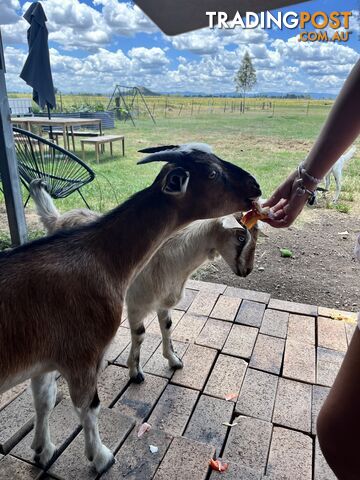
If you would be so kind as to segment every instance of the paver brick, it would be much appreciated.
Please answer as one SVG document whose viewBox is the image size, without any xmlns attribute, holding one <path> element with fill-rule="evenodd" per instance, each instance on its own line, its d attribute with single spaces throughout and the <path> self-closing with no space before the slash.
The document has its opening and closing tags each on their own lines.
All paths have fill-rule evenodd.
<svg viewBox="0 0 360 480">
<path fill-rule="evenodd" d="M 198 292 L 197 290 L 192 290 L 188 288 L 185 288 L 184 291 L 183 297 L 174 308 L 177 310 L 181 310 L 185 311 L 189 308 L 196 296 Z"/>
<path fill-rule="evenodd" d="M 260 472 L 264 474 L 272 432 L 272 423 L 249 417 L 241 416 L 236 419 L 238 426 L 231 428 L 224 450 L 223 457 L 230 462 L 236 462 Z"/>
<path fill-rule="evenodd" d="M 232 393 L 236 394 L 235 398 L 231 399 L 231 401 L 236 402 L 244 377 L 247 367 L 247 363 L 242 359 L 220 354 L 212 371 L 205 388 L 204 392 L 212 396 L 224 399 L 225 395 Z"/>
<path fill-rule="evenodd" d="M 312 480 L 312 460 L 313 440 L 308 436 L 302 433 L 278 427 L 274 427 L 270 450 L 268 463 L 266 471 L 269 476 L 277 480 Z"/>
<path fill-rule="evenodd" d="M 228 469 L 226 472 L 226 480 L 260 480 L 263 478 L 259 472 L 255 470 L 236 463 L 235 462 L 231 462 L 228 467 Z M 222 472 L 212 471 L 210 478 L 212 480 L 224 480 L 224 475 Z M 226 459 L 222 460 L 226 463 Z"/>
<path fill-rule="evenodd" d="M 312 395 L 312 434 L 316 436 L 316 424 L 318 415 L 325 400 L 331 388 L 327 387 L 318 385 L 313 385 L 312 390 L 313 388 Z"/>
<path fill-rule="evenodd" d="M 248 300 L 263 303 L 268 304 L 270 300 L 270 294 L 262 292 L 258 292 L 256 291 L 243 289 L 235 287 L 227 287 L 225 291 L 225 295 L 226 295 L 239 298 L 244 300 Z"/>
<path fill-rule="evenodd" d="M 168 383 L 166 379 L 152 375 L 147 374 L 144 382 L 140 384 L 131 383 L 112 408 L 127 416 L 136 418 L 137 422 L 143 420 L 147 417 Z"/>
<path fill-rule="evenodd" d="M 186 288 L 189 288 L 195 290 L 205 291 L 214 293 L 223 294 L 227 286 L 224 284 L 208 282 L 190 279 L 191 280 L 188 280 L 186 284 Z"/>
<path fill-rule="evenodd" d="M 208 472 L 209 459 L 213 457 L 215 451 L 214 447 L 182 437 L 176 437 L 173 440 L 163 460 L 153 479 L 154 480 L 205 480 Z"/>
<path fill-rule="evenodd" d="M 188 310 L 188 313 L 193 313 L 193 314 L 209 316 L 218 298 L 218 293 L 214 293 L 206 291 L 200 291 L 195 298 Z"/>
<path fill-rule="evenodd" d="M 202 395 L 197 404 L 194 412 L 186 429 L 184 436 L 200 442 L 214 446 L 216 449 L 217 454 L 219 454 L 224 443 L 228 427 L 224 426 L 223 423 L 231 421 L 234 405 L 230 402 L 216 398 L 210 397 L 206 395 Z"/>
<path fill-rule="evenodd" d="M 252 301 L 248 300 L 243 300 L 235 320 L 236 323 L 244 324 L 249 326 L 258 327 L 258 329 L 261 325 L 263 317 L 265 310 L 265 304 Z"/>
<path fill-rule="evenodd" d="M 306 432 L 311 432 L 311 418 L 312 386 L 310 385 L 283 378 L 279 378 L 278 386 L 273 416 L 273 422 L 283 426 Z"/>
<path fill-rule="evenodd" d="M 334 318 L 336 316 L 342 316 L 347 317 L 350 321 L 351 319 L 355 325 L 357 322 L 357 314 L 358 313 L 341 310 L 328 308 L 326 307 L 320 307 L 319 305 L 318 310 L 318 315 L 324 317 Z"/>
<path fill-rule="evenodd" d="M 141 347 L 140 360 L 141 365 L 145 364 L 153 354 L 160 344 L 161 342 L 161 336 L 157 335 L 146 334 L 144 341 Z M 117 358 L 114 363 L 121 366 L 127 366 L 127 362 L 131 347 L 130 343 Z"/>
<path fill-rule="evenodd" d="M 345 323 L 345 328 L 347 339 L 347 341 L 348 345 L 349 345 L 353 335 L 357 327 L 356 324 L 353 324 Z"/>
<path fill-rule="evenodd" d="M 286 343 L 283 370 L 283 376 L 293 379 L 311 383 L 315 383 L 315 346 L 311 345 L 311 344 L 295 341 L 288 338 Z"/>
<path fill-rule="evenodd" d="M 98 392 L 101 404 L 105 406 L 110 406 L 111 404 L 120 394 L 126 387 L 129 382 L 129 373 L 128 369 L 118 366 L 113 365 L 109 365 L 100 375 L 98 381 Z"/>
<path fill-rule="evenodd" d="M 1 427 L 0 432 L 0 453 L 8 453 L 11 449 L 32 427 L 34 420 L 34 409 L 32 401 L 31 389 L 29 388 L 14 400 L 6 407 L 0 411 L 0 423 Z"/>
<path fill-rule="evenodd" d="M 5 480 L 13 479 L 14 480 L 36 480 L 39 478 L 43 471 L 37 467 L 34 466 L 15 458 L 10 455 L 6 455 L 1 461 L 0 474 L 0 479 Z"/>
<path fill-rule="evenodd" d="M 189 419 L 199 394 L 197 391 L 179 386 L 169 384 L 165 389 L 154 409 L 148 421 L 153 428 L 164 431 L 174 436 L 181 436 Z"/>
<path fill-rule="evenodd" d="M 289 317 L 289 313 L 271 309 L 270 308 L 265 311 L 262 323 L 260 330 L 260 333 L 273 336 L 282 338 L 286 339 Z"/>
<path fill-rule="evenodd" d="M 325 459 L 323 455 L 317 438 L 315 440 L 315 459 L 314 476 L 314 480 L 337 480 L 337 478 L 329 466 Z"/>
<path fill-rule="evenodd" d="M 116 456 L 117 461 L 107 473 L 100 478 L 103 480 L 117 480 L 121 479 L 132 480 L 147 480 L 152 478 L 158 466 L 163 458 L 172 439 L 170 435 L 162 431 L 157 430 L 153 428 L 147 432 L 139 439 L 137 435 L 137 428 L 135 428 L 126 439 L 124 443 L 121 447 Z M 158 452 L 154 454 L 150 452 L 149 444 L 158 447 Z"/>
<path fill-rule="evenodd" d="M 259 334 L 257 338 L 253 352 L 250 361 L 249 366 L 275 374 L 279 374 L 281 369 L 282 362 L 285 342 L 282 338 L 273 337 L 267 335 Z"/>
<path fill-rule="evenodd" d="M 317 379 L 316 383 L 322 385 L 331 387 L 335 379 L 341 365 L 344 357 L 344 353 L 324 348 L 318 347 L 317 350 Z"/>
<path fill-rule="evenodd" d="M 163 357 L 162 350 L 162 345 L 161 343 L 157 349 L 148 361 L 143 368 L 144 372 L 149 373 L 170 379 L 174 375 L 175 370 L 169 368 L 168 364 L 168 360 Z M 187 349 L 189 344 L 184 342 L 180 342 L 174 339 L 172 342 L 174 350 L 181 359 L 185 353 Z"/>
<path fill-rule="evenodd" d="M 30 384 L 30 380 L 27 381 L 17 385 L 9 390 L 6 391 L 1 394 L 0 395 L 0 411 L 16 398 L 28 388 Z"/>
<path fill-rule="evenodd" d="M 130 343 L 131 339 L 130 329 L 120 326 L 116 333 L 105 354 L 105 359 L 110 362 L 113 362 L 121 353 L 127 346 Z"/>
<path fill-rule="evenodd" d="M 268 373 L 248 368 L 240 393 L 239 399 L 234 410 L 238 413 L 268 421 L 271 421 L 274 407 L 275 399 L 278 383 L 278 377 Z"/>
<path fill-rule="evenodd" d="M 210 315 L 213 318 L 233 322 L 238 310 L 241 303 L 241 299 L 225 295 L 221 295 L 218 299 Z"/>
<path fill-rule="evenodd" d="M 49 424 L 51 436 L 51 440 L 57 447 L 56 457 L 59 456 L 67 445 L 77 434 L 81 428 L 70 399 L 65 399 L 58 404 L 50 415 Z M 32 431 L 27 435 L 11 450 L 11 454 L 21 459 L 31 462 L 33 462 L 34 452 L 31 448 L 31 444 L 33 440 L 34 431 Z"/>
<path fill-rule="evenodd" d="M 203 388 L 217 353 L 215 350 L 192 344 L 188 348 L 183 358 L 184 368 L 176 371 L 172 378 L 172 382 L 183 386 L 200 390 Z"/>
<path fill-rule="evenodd" d="M 293 302 L 275 299 L 271 299 L 269 303 L 269 309 L 283 310 L 291 313 L 307 315 L 312 316 L 318 316 L 318 307 L 312 305 Z"/>
<path fill-rule="evenodd" d="M 209 318 L 206 323 L 196 340 L 197 344 L 205 346 L 219 350 L 221 350 L 224 344 L 231 329 L 231 323 L 210 318 Z"/>
<path fill-rule="evenodd" d="M 67 480 L 94 479 L 98 476 L 95 470 L 86 458 L 84 454 L 84 436 L 82 430 L 64 451 L 61 455 L 50 468 L 49 472 Z M 135 424 L 135 420 L 121 414 L 113 409 L 109 409 L 103 408 L 99 417 L 99 431 L 102 441 L 108 448 L 114 452 L 126 437 Z"/>
<path fill-rule="evenodd" d="M 252 353 L 258 332 L 257 328 L 242 325 L 234 324 L 233 325 L 222 351 L 222 353 L 228 354 L 248 359 L 250 358 Z"/>
<path fill-rule="evenodd" d="M 287 338 L 291 340 L 308 344 L 315 345 L 315 317 L 305 316 L 307 315 L 290 314 L 289 317 L 287 336 Z"/>
<path fill-rule="evenodd" d="M 318 317 L 318 346 L 343 352 L 346 352 L 347 348 L 347 341 L 345 327 L 344 322 L 323 317 Z"/>
<path fill-rule="evenodd" d="M 172 339 L 185 342 L 194 342 L 203 328 L 207 320 L 207 316 L 201 315 L 186 313 L 180 320 L 177 325 L 174 329 L 172 333 Z"/>
<path fill-rule="evenodd" d="M 161 336 L 161 331 L 159 322 L 157 317 L 155 317 L 155 318 L 151 323 L 146 329 L 146 335 L 150 334 L 154 335 Z M 171 312 L 172 328 L 173 329 L 175 328 L 185 313 L 184 311 L 180 310 L 172 310 Z"/>
</svg>

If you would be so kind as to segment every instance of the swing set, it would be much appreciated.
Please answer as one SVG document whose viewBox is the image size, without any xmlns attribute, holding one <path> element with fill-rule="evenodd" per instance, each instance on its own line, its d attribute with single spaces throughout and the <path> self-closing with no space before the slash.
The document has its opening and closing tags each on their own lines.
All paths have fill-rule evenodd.
<svg viewBox="0 0 360 480">
<path fill-rule="evenodd" d="M 110 110 L 114 110 L 118 119 L 126 121 L 130 120 L 135 127 L 135 118 L 139 118 L 143 112 L 149 116 L 154 124 L 157 124 L 148 106 L 144 96 L 139 88 L 120 85 L 116 85 L 110 99 L 107 109 Z"/>
</svg>

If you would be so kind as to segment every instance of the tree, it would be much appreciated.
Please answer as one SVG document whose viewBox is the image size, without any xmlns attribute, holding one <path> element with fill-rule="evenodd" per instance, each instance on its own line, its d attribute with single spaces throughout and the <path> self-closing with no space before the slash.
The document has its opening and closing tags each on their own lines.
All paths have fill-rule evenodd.
<svg viewBox="0 0 360 480">
<path fill-rule="evenodd" d="M 257 80 L 256 75 L 256 71 L 252 63 L 251 57 L 247 51 L 246 51 L 239 69 L 234 79 L 236 87 L 237 92 L 241 91 L 243 94 L 242 111 L 245 112 L 245 97 L 247 92 L 251 91 L 255 84 Z"/>
</svg>

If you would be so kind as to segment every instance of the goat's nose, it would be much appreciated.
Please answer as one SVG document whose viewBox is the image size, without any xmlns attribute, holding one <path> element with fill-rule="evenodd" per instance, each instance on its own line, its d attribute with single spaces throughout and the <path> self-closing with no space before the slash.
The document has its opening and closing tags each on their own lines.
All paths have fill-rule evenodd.
<svg viewBox="0 0 360 480">
<path fill-rule="evenodd" d="M 262 193 L 260 187 L 258 183 L 254 177 L 250 177 L 250 178 L 247 183 L 250 191 L 249 197 L 260 197 Z"/>
</svg>

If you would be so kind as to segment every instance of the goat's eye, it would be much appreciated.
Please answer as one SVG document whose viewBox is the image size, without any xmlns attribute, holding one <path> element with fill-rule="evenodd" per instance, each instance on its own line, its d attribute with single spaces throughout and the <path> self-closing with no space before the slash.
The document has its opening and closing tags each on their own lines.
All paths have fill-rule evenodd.
<svg viewBox="0 0 360 480">
<path fill-rule="evenodd" d="M 214 171 L 211 171 L 209 175 L 209 179 L 215 179 L 217 177 L 218 173 L 216 170 L 212 170 Z"/>
<path fill-rule="evenodd" d="M 238 236 L 238 240 L 241 242 L 244 242 L 245 241 L 245 237 L 241 236 Z"/>
</svg>

